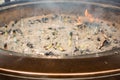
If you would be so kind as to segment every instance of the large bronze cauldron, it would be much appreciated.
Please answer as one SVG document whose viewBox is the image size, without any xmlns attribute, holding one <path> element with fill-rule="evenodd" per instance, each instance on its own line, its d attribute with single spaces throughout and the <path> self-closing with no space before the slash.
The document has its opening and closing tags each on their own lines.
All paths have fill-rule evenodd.
<svg viewBox="0 0 120 80">
<path fill-rule="evenodd" d="M 112 50 L 101 53 L 92 54 L 80 56 L 76 56 L 59 58 L 55 58 L 35 57 L 31 57 L 27 55 L 17 53 L 4 50 L 0 49 L 0 70 L 1 80 L 3 77 L 3 80 L 7 77 L 12 80 L 15 79 L 15 80 L 19 79 L 23 80 L 23 78 L 28 80 L 29 79 L 57 79 L 55 78 L 64 79 L 74 79 L 72 78 L 81 79 L 93 79 L 109 77 L 112 79 L 116 76 L 119 77 L 120 75 L 120 48 L 115 48 Z M 102 19 L 120 24 L 120 7 L 118 6 L 100 3 L 91 2 L 81 1 L 83 0 L 77 1 L 79 0 L 74 1 L 70 1 L 64 0 L 55 1 L 51 0 L 53 1 L 43 1 L 19 2 L 7 4 L 0 7 L 0 26 L 1 26 L 8 23 L 13 20 L 18 20 L 22 18 L 40 15 L 44 14 L 55 13 L 57 14 L 59 12 L 66 14 L 74 14 L 74 15 L 78 14 L 82 15 L 84 14 L 81 14 L 85 9 L 89 7 L 89 9 L 92 13 L 92 11 L 97 11 L 101 12 L 101 9 L 104 13 L 102 14 L 102 18 L 101 16 L 97 16 L 97 17 Z M 53 5 L 54 3 L 54 7 L 49 5 Z"/>
</svg>

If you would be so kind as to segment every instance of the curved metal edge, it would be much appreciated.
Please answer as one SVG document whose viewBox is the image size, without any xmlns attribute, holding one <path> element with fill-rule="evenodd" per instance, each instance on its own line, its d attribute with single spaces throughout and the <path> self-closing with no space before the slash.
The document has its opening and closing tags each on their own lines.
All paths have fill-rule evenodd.
<svg viewBox="0 0 120 80">
<path fill-rule="evenodd" d="M 16 5 L 14 1 L 14 3 L 11 2 L 12 5 L 8 4 L 10 5 L 4 6 L 2 7 L 1 5 L 0 10 L 3 10 L 16 7 L 17 6 L 21 6 L 33 4 L 46 3 L 54 3 L 59 2 L 60 3 L 64 2 L 65 3 L 69 2 L 76 3 L 81 3 L 94 5 L 99 6 L 111 8 L 120 9 L 120 7 L 118 6 L 107 4 L 100 3 L 94 2 L 90 2 L 78 0 L 71 1 L 67 0 L 58 0 L 60 1 L 56 0 L 49 0 L 43 1 L 45 0 L 39 0 L 41 1 L 36 1 L 32 2 L 34 1 L 29 1 L 18 3 L 16 1 Z"/>
<path fill-rule="evenodd" d="M 20 78 L 27 79 L 36 79 L 34 80 L 43 79 L 41 80 L 45 79 L 46 80 L 51 80 L 49 79 L 54 80 L 59 79 L 57 80 L 61 79 L 67 80 L 71 80 L 75 79 L 73 80 L 82 79 L 93 79 L 104 78 L 109 77 L 120 76 L 120 69 L 111 70 L 98 72 L 88 73 L 65 73 L 67 74 L 63 73 L 64 74 L 60 73 L 54 73 L 56 74 L 52 73 L 39 73 L 27 72 L 17 71 L 13 70 L 5 69 L 0 68 L 0 72 L 2 70 L 3 71 L 15 73 L 22 74 L 24 75 L 17 75 L 13 74 L 1 73 L 0 74 L 1 75 L 12 77 Z M 117 72 L 115 74 L 103 75 L 95 76 L 91 76 L 79 77 L 82 76 L 87 74 L 88 75 L 95 75 L 101 73 L 99 74 L 103 74 L 107 72 L 110 73 Z M 26 74 L 29 75 L 36 75 L 40 76 L 38 77 L 34 76 L 36 77 L 32 76 L 26 76 Z M 43 78 L 44 75 L 45 78 Z M 69 78 L 70 75 L 71 78 Z M 60 77 L 55 77 L 58 76 Z M 78 77 L 76 77 L 77 75 Z"/>
<path fill-rule="evenodd" d="M 0 73 L 0 75 L 2 75 L 8 77 L 17 78 L 24 79 L 28 79 L 32 80 L 30 79 L 39 80 L 85 80 L 83 79 L 87 80 L 85 79 L 89 80 L 94 79 L 99 79 L 103 78 L 112 77 L 120 76 L 120 73 L 116 74 L 112 75 L 114 74 L 110 75 L 108 75 L 102 76 L 93 77 L 79 78 L 68 78 L 70 77 L 66 78 L 41 78 L 29 77 L 21 76 L 11 75 L 9 74 L 10 75 L 6 74 L 1 73 L 3 74 Z"/>
<path fill-rule="evenodd" d="M 30 72 L 20 71 L 12 70 L 8 69 L 0 68 L 0 71 L 2 71 L 14 73 L 22 74 L 33 75 L 37 75 L 50 76 L 78 76 L 91 75 L 105 74 L 109 73 L 120 72 L 120 69 L 109 70 L 96 72 L 82 73 L 44 73 Z"/>
<path fill-rule="evenodd" d="M 105 56 L 114 55 L 119 55 L 120 53 L 120 48 L 116 48 L 108 51 L 97 53 L 90 54 L 84 55 L 86 54 L 82 55 L 70 56 L 59 56 L 61 57 L 57 56 L 41 56 L 37 57 L 37 55 L 33 56 L 32 54 L 24 54 L 24 55 L 21 53 L 11 51 L 2 49 L 0 47 L 0 54 L 5 55 L 17 56 L 21 56 L 24 57 L 22 56 L 27 57 L 39 58 L 44 59 L 77 59 L 82 58 L 80 59 L 85 58 L 92 58 Z"/>
</svg>

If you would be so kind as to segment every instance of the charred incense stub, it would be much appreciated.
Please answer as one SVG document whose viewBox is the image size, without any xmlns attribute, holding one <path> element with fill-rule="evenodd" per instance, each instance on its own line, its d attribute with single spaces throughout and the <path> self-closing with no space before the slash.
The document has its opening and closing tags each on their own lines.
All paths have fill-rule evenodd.
<svg viewBox="0 0 120 80">
<path fill-rule="evenodd" d="M 98 36 L 97 41 L 101 41 L 99 37 Z"/>
<path fill-rule="evenodd" d="M 62 14 L 55 14 L 45 15 L 27 18 L 22 18 L 22 20 L 20 20 L 12 21 L 9 24 L 2 27 L 0 27 L 0 45 L 4 45 L 3 46 L 4 49 L 22 53 L 25 52 L 23 53 L 37 54 L 42 53 L 42 55 L 47 56 L 52 56 L 59 55 L 57 56 L 67 55 L 65 56 L 74 55 L 80 55 L 97 53 L 102 52 L 113 49 L 114 48 L 120 47 L 120 39 L 117 35 L 120 34 L 119 28 L 118 30 L 117 26 L 119 24 L 115 23 L 112 24 L 110 25 L 107 24 L 111 24 L 106 21 L 97 19 L 92 16 L 92 14 L 90 14 L 88 10 L 85 10 L 85 16 L 68 15 Z M 25 26 L 26 27 L 20 26 L 22 21 L 23 20 L 25 22 L 21 24 Z M 14 45 L 14 49 L 13 47 Z"/>
<path fill-rule="evenodd" d="M 54 55 L 54 53 L 50 51 L 51 52 L 46 52 L 45 55 L 47 56 Z"/>
<path fill-rule="evenodd" d="M 104 40 L 99 48 L 100 49 L 105 46 L 111 45 L 109 44 L 111 43 L 107 40 Z"/>
<path fill-rule="evenodd" d="M 32 48 L 33 48 L 33 43 L 32 45 L 29 41 L 27 44 L 27 47 Z"/>
<path fill-rule="evenodd" d="M 4 49 L 7 49 L 7 43 L 4 44 Z"/>
<path fill-rule="evenodd" d="M 76 47 L 75 46 L 74 52 L 76 52 L 80 50 Z"/>
<path fill-rule="evenodd" d="M 17 29 L 14 31 L 20 34 L 23 34 L 21 30 L 20 29 Z"/>
</svg>

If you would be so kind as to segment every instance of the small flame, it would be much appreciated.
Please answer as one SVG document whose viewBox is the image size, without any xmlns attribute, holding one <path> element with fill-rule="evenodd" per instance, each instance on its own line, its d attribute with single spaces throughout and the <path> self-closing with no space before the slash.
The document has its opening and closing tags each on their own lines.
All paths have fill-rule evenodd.
<svg viewBox="0 0 120 80">
<path fill-rule="evenodd" d="M 82 23 L 81 18 L 82 17 L 78 17 L 77 22 L 78 25 Z"/>
<path fill-rule="evenodd" d="M 87 9 L 85 11 L 85 17 L 87 17 L 91 23 L 92 22 L 94 21 L 94 17 L 89 13 Z"/>
<path fill-rule="evenodd" d="M 76 22 L 74 25 L 81 25 L 82 23 L 81 17 L 79 15 L 76 20 L 75 18 Z"/>
</svg>

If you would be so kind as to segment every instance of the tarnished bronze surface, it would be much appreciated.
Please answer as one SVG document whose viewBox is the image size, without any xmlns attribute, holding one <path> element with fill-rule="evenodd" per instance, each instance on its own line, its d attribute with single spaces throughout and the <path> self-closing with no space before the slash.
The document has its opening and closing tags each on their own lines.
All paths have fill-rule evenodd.
<svg viewBox="0 0 120 80">
<path fill-rule="evenodd" d="M 120 48 L 119 48 L 103 53 L 102 53 L 90 55 L 79 56 L 75 57 L 61 58 L 39 58 L 31 57 L 11 52 L 0 50 L 0 74 L 2 75 L 14 77 L 26 78 L 31 79 L 50 78 L 74 78 L 85 79 L 105 77 L 115 76 L 119 76 L 120 74 Z M 13 20 L 18 20 L 25 17 L 35 16 L 43 14 L 53 13 L 58 13 L 58 11 L 62 12 L 66 14 L 73 14 L 80 13 L 89 5 L 91 5 L 91 11 L 93 8 L 97 8 L 99 6 L 104 9 L 105 13 L 107 12 L 108 15 L 113 17 L 102 17 L 105 19 L 109 21 L 113 21 L 113 20 L 118 23 L 120 23 L 118 15 L 120 10 L 119 7 L 106 5 L 94 4 L 96 3 L 81 2 L 80 5 L 77 4 L 76 9 L 74 5 L 77 3 L 67 2 L 59 5 L 61 8 L 54 7 L 53 6 L 51 10 L 48 10 L 48 7 L 44 5 L 46 4 L 50 4 L 52 3 L 36 2 L 27 2 L 25 3 L 17 4 L 0 7 L 0 26 L 1 26 L 8 23 Z M 70 7 L 66 10 L 67 7 L 65 8 L 66 3 L 68 7 L 70 3 L 73 9 L 74 8 L 71 12 Z M 78 10 L 80 6 L 84 6 L 83 10 Z M 113 12 L 111 12 L 112 9 Z"/>
<path fill-rule="evenodd" d="M 86 58 L 81 58 L 74 59 L 76 58 L 70 59 L 54 59 L 38 58 L 22 57 L 18 56 L 8 55 L 1 54 L 0 57 L 0 73 L 4 75 L 23 77 L 33 77 L 37 78 L 46 77 L 56 78 L 58 77 L 65 78 L 70 77 L 74 78 L 81 77 L 81 78 L 88 77 L 108 76 L 112 75 L 111 76 L 115 74 L 116 75 L 120 75 L 120 63 L 119 65 L 120 57 L 119 59 L 120 55 L 119 54 L 111 55 L 102 57 Z"/>
</svg>

